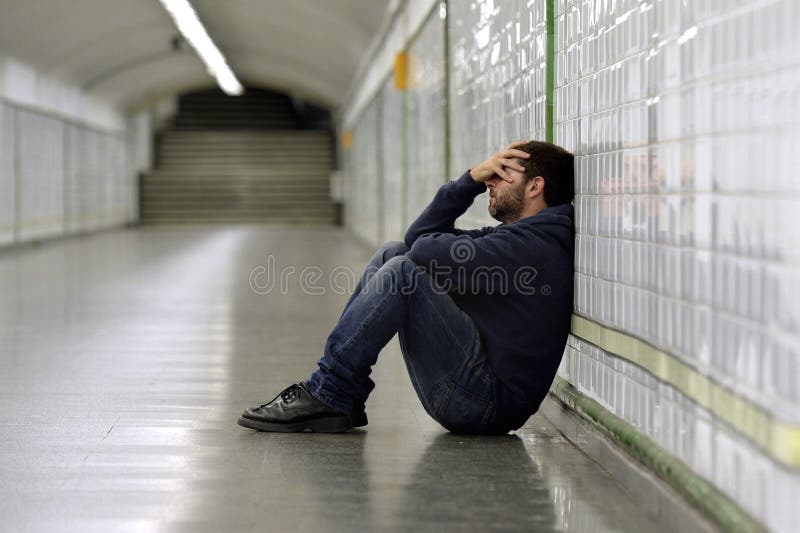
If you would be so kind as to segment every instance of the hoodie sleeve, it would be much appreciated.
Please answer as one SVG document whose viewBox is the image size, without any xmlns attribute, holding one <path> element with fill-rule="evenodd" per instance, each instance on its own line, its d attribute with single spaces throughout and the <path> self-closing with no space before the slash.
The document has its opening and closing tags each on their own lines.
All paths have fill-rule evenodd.
<svg viewBox="0 0 800 533">
<path fill-rule="evenodd" d="M 410 259 L 427 270 L 430 276 L 446 290 L 466 294 L 509 294 L 513 292 L 525 293 L 538 274 L 537 269 L 532 266 L 537 255 L 538 242 L 532 234 L 525 235 L 520 229 L 505 228 L 477 237 L 444 233 L 427 234 L 418 238 L 406 254 Z"/>
<path fill-rule="evenodd" d="M 487 190 L 486 185 L 476 182 L 471 176 L 468 169 L 459 179 L 451 181 L 441 186 L 431 202 L 413 223 L 409 227 L 404 238 L 406 244 L 410 249 L 418 239 L 423 235 L 436 232 L 457 235 L 466 235 L 472 237 L 478 237 L 494 231 L 493 227 L 471 230 L 455 229 L 454 224 L 456 219 L 464 213 L 472 204 L 475 197 Z"/>
</svg>

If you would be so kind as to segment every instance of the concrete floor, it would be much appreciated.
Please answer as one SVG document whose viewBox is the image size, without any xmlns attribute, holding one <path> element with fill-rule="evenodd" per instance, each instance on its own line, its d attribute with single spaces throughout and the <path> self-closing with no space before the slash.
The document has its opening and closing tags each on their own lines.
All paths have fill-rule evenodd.
<svg viewBox="0 0 800 533">
<path fill-rule="evenodd" d="M 121 230 L 0 252 L 0 530 L 6 531 L 437 531 L 660 531 L 604 471 L 564 439 L 542 415 L 536 415 L 515 436 L 470 437 L 451 435 L 427 416 L 414 394 L 395 340 L 386 348 L 372 374 L 378 386 L 367 404 L 370 425 L 341 435 L 259 433 L 236 426 L 237 415 L 246 407 L 269 401 L 285 386 L 307 376 L 314 367 L 326 337 L 347 298 L 327 286 L 331 272 L 358 273 L 371 252 L 343 231 L 240 227 Z M 275 273 L 293 265 L 296 271 L 266 290 L 271 255 Z M 299 272 L 314 265 L 322 270 L 321 280 L 301 287 Z M 312 286 L 324 287 L 324 294 L 313 294 Z M 260 291 L 250 287 L 251 272 Z"/>
</svg>

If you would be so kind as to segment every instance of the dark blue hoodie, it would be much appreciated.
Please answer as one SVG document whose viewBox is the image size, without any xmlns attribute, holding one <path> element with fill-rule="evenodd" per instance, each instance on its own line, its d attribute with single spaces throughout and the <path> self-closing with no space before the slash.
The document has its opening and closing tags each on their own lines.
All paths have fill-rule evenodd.
<svg viewBox="0 0 800 533">
<path fill-rule="evenodd" d="M 495 374 L 504 386 L 496 391 L 499 418 L 518 428 L 535 412 L 546 395 L 557 371 L 569 333 L 573 299 L 574 239 L 574 207 L 570 204 L 548 207 L 536 214 L 512 223 L 472 230 L 455 229 L 454 223 L 472 204 L 476 196 L 486 191 L 486 186 L 473 180 L 468 171 L 461 177 L 442 186 L 430 204 L 409 228 L 404 239 L 410 249 L 406 255 L 416 263 L 426 268 L 435 280 L 450 289 L 454 302 L 471 317 L 479 330 L 483 345 Z"/>
</svg>

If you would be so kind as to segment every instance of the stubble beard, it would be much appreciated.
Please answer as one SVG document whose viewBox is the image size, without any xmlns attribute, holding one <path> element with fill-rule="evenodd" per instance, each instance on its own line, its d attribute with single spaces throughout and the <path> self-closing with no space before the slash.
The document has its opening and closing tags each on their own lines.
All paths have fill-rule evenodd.
<svg viewBox="0 0 800 533">
<path fill-rule="evenodd" d="M 510 190 L 503 194 L 497 193 L 494 198 L 494 202 L 489 201 L 488 210 L 490 216 L 499 221 L 507 224 L 519 220 L 523 207 L 523 200 L 521 192 L 514 190 Z"/>
</svg>

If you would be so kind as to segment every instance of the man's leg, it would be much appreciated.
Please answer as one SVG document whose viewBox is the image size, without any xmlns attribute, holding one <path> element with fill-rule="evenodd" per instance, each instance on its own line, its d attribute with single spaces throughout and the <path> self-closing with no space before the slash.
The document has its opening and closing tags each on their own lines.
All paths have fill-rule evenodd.
<svg viewBox="0 0 800 533">
<path fill-rule="evenodd" d="M 412 382 L 427 412 L 444 426 L 455 431 L 483 431 L 494 414 L 493 379 L 488 362 L 481 350 L 479 335 L 470 317 L 460 310 L 448 295 L 439 290 L 426 272 L 401 253 L 407 250 L 401 242 L 386 245 L 375 255 L 326 343 L 324 355 L 318 362 L 319 367 L 306 382 L 309 391 L 325 404 L 346 413 L 359 409 L 375 386 L 369 376 L 380 351 L 397 332 L 401 331 L 401 347 Z M 383 261 L 381 268 L 373 269 Z"/>
<path fill-rule="evenodd" d="M 239 419 L 239 425 L 264 431 L 341 431 L 368 423 L 362 406 L 375 385 L 368 377 L 381 349 L 399 331 L 404 358 L 414 386 L 427 412 L 449 430 L 464 432 L 492 432 L 487 425 L 494 415 L 494 377 L 480 345 L 480 337 L 470 317 L 458 308 L 450 297 L 436 287 L 427 273 L 402 254 L 408 250 L 402 242 L 385 244 L 373 257 L 326 343 L 324 356 L 319 360 L 319 368 L 307 381 L 290 386 L 268 403 L 245 411 Z"/>
<path fill-rule="evenodd" d="M 390 241 L 385 243 L 376 251 L 368 262 L 362 275 L 344 308 L 340 317 L 344 315 L 354 300 L 362 290 L 366 282 L 391 258 L 396 256 L 405 254 L 409 249 L 403 241 Z"/>
<path fill-rule="evenodd" d="M 238 424 L 245 427 L 262 431 L 280 431 L 284 432 L 311 431 L 337 432 L 366 425 L 368 421 L 363 406 L 369 391 L 362 393 L 361 400 L 355 403 L 353 409 L 347 412 L 322 402 L 310 393 L 306 382 L 291 384 L 270 401 L 257 407 L 246 409 L 239 418 Z M 364 287 L 387 260 L 399 254 L 405 253 L 408 249 L 403 242 L 390 242 L 380 248 L 367 265 L 364 273 L 342 314 L 347 316 L 355 301 L 360 298 Z"/>
</svg>

